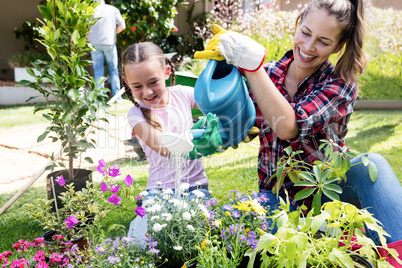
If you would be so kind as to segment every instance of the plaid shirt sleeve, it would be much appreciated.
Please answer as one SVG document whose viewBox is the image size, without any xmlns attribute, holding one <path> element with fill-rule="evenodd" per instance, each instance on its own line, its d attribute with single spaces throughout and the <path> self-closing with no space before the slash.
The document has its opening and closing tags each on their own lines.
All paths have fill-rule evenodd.
<svg viewBox="0 0 402 268">
<path fill-rule="evenodd" d="M 293 61 L 293 53 L 290 49 L 279 62 L 268 62 L 264 67 L 273 82 L 277 88 L 288 101 L 295 111 L 297 123 L 299 128 L 299 136 L 292 140 L 281 140 L 271 128 L 261 113 L 257 103 L 255 102 L 257 114 L 256 124 L 260 129 L 260 147 L 258 161 L 259 187 L 260 191 L 273 188 L 276 183 L 276 179 L 269 180 L 272 175 L 275 174 L 278 160 L 283 156 L 285 147 L 291 146 L 293 150 L 303 150 L 304 153 L 298 155 L 298 160 L 312 164 L 316 159 L 322 159 L 323 154 L 319 149 L 321 139 L 332 140 L 341 147 L 344 145 L 344 138 L 347 132 L 347 124 L 350 118 L 357 95 L 357 86 L 352 83 L 345 83 L 341 78 L 333 76 L 334 66 L 328 61 L 321 66 L 320 70 L 311 75 L 298 85 L 298 89 L 291 102 L 289 95 L 284 87 L 284 80 L 288 65 Z M 293 201 L 295 194 L 304 188 L 294 186 L 290 179 L 286 179 L 281 190 L 280 188 L 280 194 L 284 194 L 284 190 L 287 190 L 291 202 L 296 206 L 300 205 Z M 309 208 L 313 198 L 304 200 L 304 204 Z"/>
</svg>

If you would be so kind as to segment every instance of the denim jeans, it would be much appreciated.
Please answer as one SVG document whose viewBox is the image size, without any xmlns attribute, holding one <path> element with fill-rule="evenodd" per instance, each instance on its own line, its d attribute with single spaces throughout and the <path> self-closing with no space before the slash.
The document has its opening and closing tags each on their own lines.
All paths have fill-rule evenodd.
<svg viewBox="0 0 402 268">
<path fill-rule="evenodd" d="M 108 71 L 110 78 L 110 82 L 112 89 L 112 95 L 114 96 L 120 89 L 120 81 L 118 69 L 118 58 L 116 45 L 109 45 L 95 44 L 96 51 L 91 51 L 91 57 L 93 62 L 94 74 L 95 81 L 97 84 L 98 79 L 104 76 L 104 61 L 106 60 Z M 102 84 L 97 86 L 103 88 L 105 84 Z"/>
<path fill-rule="evenodd" d="M 399 226 L 402 221 L 402 188 L 395 174 L 385 159 L 381 155 L 374 153 L 369 153 L 368 158 L 375 163 L 379 174 L 377 181 L 373 183 L 370 178 L 368 168 L 361 163 L 361 155 L 351 160 L 352 167 L 346 174 L 347 178 L 347 182 L 342 181 L 339 185 L 343 191 L 340 196 L 340 200 L 354 205 L 360 209 L 365 208 L 378 220 L 382 223 L 384 230 L 391 236 L 386 238 L 388 243 L 402 240 L 402 228 Z M 267 207 L 269 212 L 273 212 L 279 205 L 279 201 L 271 191 L 267 190 L 259 193 L 259 195 L 264 194 L 269 200 L 263 206 Z M 367 228 L 366 233 L 377 245 L 381 244 L 377 233 Z M 328 197 L 323 196 L 322 203 L 331 201 Z M 297 210 L 291 204 L 291 211 Z M 272 231 L 275 232 L 276 228 Z"/>
</svg>

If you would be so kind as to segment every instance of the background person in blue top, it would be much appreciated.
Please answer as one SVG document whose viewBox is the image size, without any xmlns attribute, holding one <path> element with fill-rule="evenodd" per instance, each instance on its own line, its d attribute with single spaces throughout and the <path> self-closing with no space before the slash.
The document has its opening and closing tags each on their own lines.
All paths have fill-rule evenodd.
<svg viewBox="0 0 402 268">
<path fill-rule="evenodd" d="M 116 45 L 116 35 L 121 32 L 126 28 L 125 22 L 121 15 L 120 11 L 112 5 L 106 4 L 104 0 L 95 0 L 95 2 L 100 3 L 95 9 L 94 19 L 100 18 L 91 28 L 88 34 L 88 39 L 91 44 L 95 46 L 96 50 L 91 52 L 91 57 L 93 62 L 94 76 L 96 82 L 100 77 L 104 76 L 104 61 L 106 60 L 109 76 L 110 74 L 110 82 L 113 96 L 121 89 L 118 67 L 118 57 Z M 103 88 L 104 84 L 97 86 Z"/>
</svg>

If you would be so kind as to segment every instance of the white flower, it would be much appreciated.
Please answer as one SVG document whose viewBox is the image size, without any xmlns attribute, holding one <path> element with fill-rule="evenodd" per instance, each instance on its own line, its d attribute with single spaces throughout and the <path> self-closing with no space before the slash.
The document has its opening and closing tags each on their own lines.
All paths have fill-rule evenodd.
<svg viewBox="0 0 402 268">
<path fill-rule="evenodd" d="M 165 193 L 162 197 L 163 200 L 169 200 L 170 199 L 170 195 L 166 194 Z"/>
<path fill-rule="evenodd" d="M 190 195 L 189 193 L 182 193 L 183 196 L 186 197 Z"/>
<path fill-rule="evenodd" d="M 161 225 L 162 229 L 167 227 L 167 224 L 166 223 Z"/>
<path fill-rule="evenodd" d="M 162 226 L 161 224 L 157 223 L 156 222 L 153 226 L 153 231 L 157 232 L 161 231 L 163 227 Z"/>
<path fill-rule="evenodd" d="M 221 220 L 214 220 L 213 225 L 217 227 L 220 227 L 221 223 Z"/>
<path fill-rule="evenodd" d="M 203 211 L 203 215 L 207 218 L 209 219 L 210 217 L 210 213 L 207 211 Z"/>
<path fill-rule="evenodd" d="M 158 181 L 155 183 L 159 186 L 163 185 L 162 184 L 162 182 Z"/>
<path fill-rule="evenodd" d="M 201 198 L 205 196 L 205 194 L 199 190 L 195 190 L 191 192 L 198 198 Z"/>
<path fill-rule="evenodd" d="M 173 217 L 173 215 L 169 213 L 163 213 L 162 216 L 167 222 L 171 221 Z"/>
<path fill-rule="evenodd" d="M 176 207 L 180 205 L 181 201 L 177 199 L 172 199 L 168 201 L 170 203 L 174 206 Z"/>
<path fill-rule="evenodd" d="M 190 210 L 191 215 L 193 218 L 196 214 L 197 213 L 193 210 Z"/>
<path fill-rule="evenodd" d="M 181 190 L 184 191 L 188 190 L 190 186 L 188 183 L 182 183 L 180 187 Z"/>
<path fill-rule="evenodd" d="M 142 205 L 142 206 L 146 208 L 147 207 L 151 207 L 155 202 L 154 200 L 150 199 L 146 199 L 146 201 L 145 199 Z"/>
<path fill-rule="evenodd" d="M 181 201 L 174 205 L 180 210 L 182 210 L 187 208 L 188 207 L 188 203 L 183 200 L 184 201 Z"/>
<path fill-rule="evenodd" d="M 143 197 L 147 196 L 148 195 L 148 191 L 143 191 L 138 194 L 141 195 Z"/>
<path fill-rule="evenodd" d="M 160 204 L 155 204 L 151 207 L 155 210 L 153 211 L 159 212 L 157 211 L 161 211 L 162 207 Z"/>
<path fill-rule="evenodd" d="M 168 194 L 173 195 L 173 190 L 171 188 L 167 188 L 167 189 L 162 190 L 164 194 Z"/>
<path fill-rule="evenodd" d="M 195 229 L 192 225 L 188 225 L 187 224 L 186 229 L 190 231 L 194 231 Z"/>
<path fill-rule="evenodd" d="M 197 186 L 201 186 L 201 182 L 197 181 L 196 184 Z"/>
<path fill-rule="evenodd" d="M 178 251 L 182 250 L 182 246 L 174 246 L 173 249 Z"/>
<path fill-rule="evenodd" d="M 151 214 L 156 212 L 154 207 L 152 206 L 153 207 L 149 207 L 145 209 L 147 213 L 150 213 Z"/>
<path fill-rule="evenodd" d="M 157 216 L 153 216 L 151 217 L 151 221 L 155 221 L 155 220 L 159 219 L 159 216 L 155 215 Z"/>
<path fill-rule="evenodd" d="M 186 212 L 183 213 L 183 219 L 188 221 L 189 220 L 191 219 L 191 214 L 190 213 L 186 211 Z"/>
</svg>

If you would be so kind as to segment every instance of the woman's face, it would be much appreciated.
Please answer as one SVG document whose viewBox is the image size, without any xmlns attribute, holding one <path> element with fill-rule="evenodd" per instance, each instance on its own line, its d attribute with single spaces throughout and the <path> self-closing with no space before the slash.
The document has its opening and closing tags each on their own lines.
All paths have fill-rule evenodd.
<svg viewBox="0 0 402 268">
<path fill-rule="evenodd" d="M 170 65 L 163 69 L 160 62 L 156 59 L 151 59 L 140 63 L 131 64 L 124 66 L 125 76 L 123 76 L 123 80 L 130 88 L 134 97 L 148 107 L 153 108 L 162 108 L 167 105 L 169 96 L 164 82 L 169 78 L 170 72 Z"/>
<path fill-rule="evenodd" d="M 294 53 L 294 63 L 296 63 L 296 68 L 305 72 L 311 74 L 318 70 L 323 63 L 328 59 L 331 54 L 339 52 L 343 44 L 338 44 L 341 31 L 341 29 L 337 21 L 335 16 L 329 15 L 325 9 L 319 10 L 321 9 L 312 8 L 308 13 L 300 25 L 295 35 L 293 47 Z"/>
</svg>

